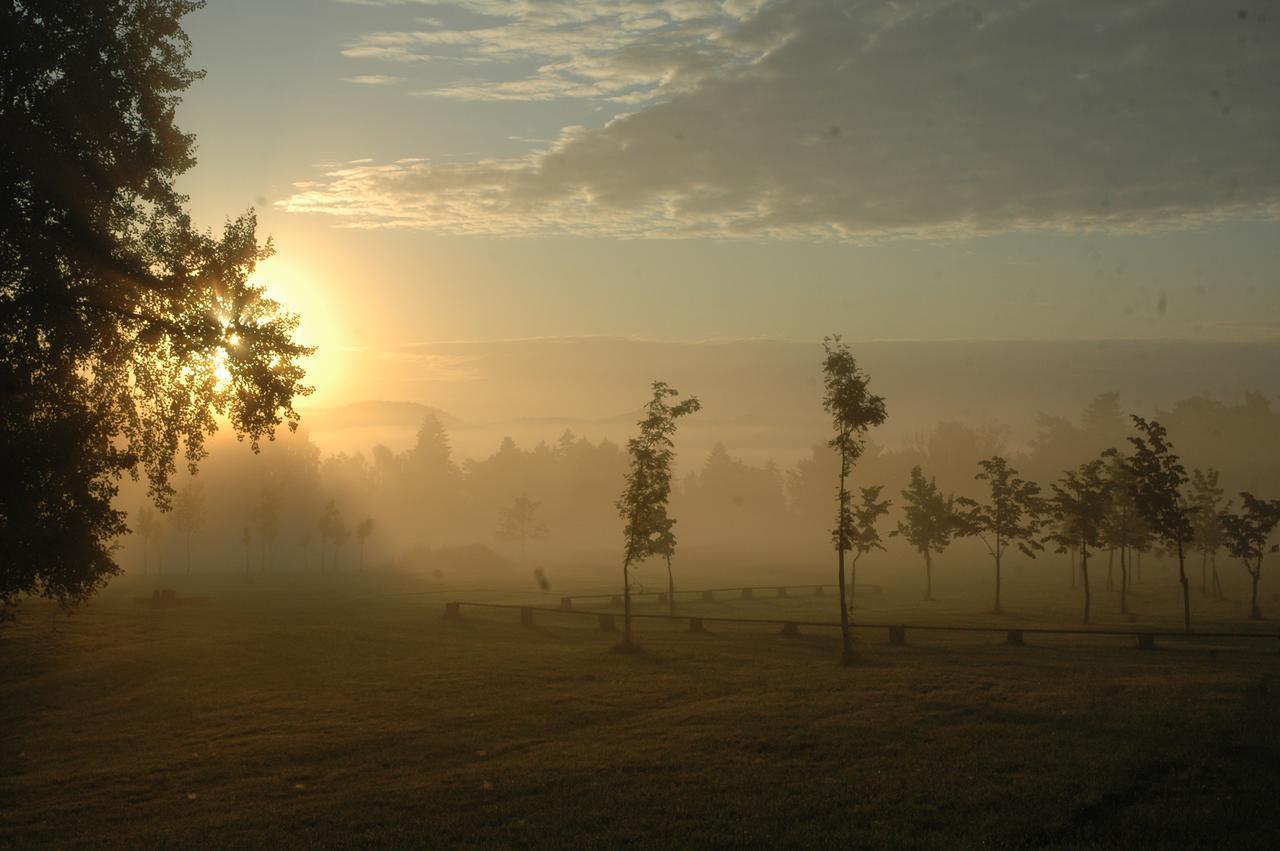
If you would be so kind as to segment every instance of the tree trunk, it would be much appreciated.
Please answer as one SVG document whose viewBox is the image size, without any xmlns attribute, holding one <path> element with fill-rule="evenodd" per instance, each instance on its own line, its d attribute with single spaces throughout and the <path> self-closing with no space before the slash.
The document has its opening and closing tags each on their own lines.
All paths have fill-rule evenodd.
<svg viewBox="0 0 1280 851">
<path fill-rule="evenodd" d="M 1211 557 L 1212 593 L 1218 599 L 1222 599 L 1223 595 L 1223 591 L 1218 572 L 1216 569 L 1216 550 Z"/>
<path fill-rule="evenodd" d="M 1185 554 L 1182 539 L 1177 539 L 1177 549 L 1179 572 L 1179 580 L 1181 585 L 1184 607 L 1184 631 L 1189 635 L 1191 631 L 1191 618 L 1189 598 L 1189 582 L 1185 570 Z"/>
<path fill-rule="evenodd" d="M 932 600 L 931 569 L 931 555 L 927 548 L 925 551 L 926 577 L 926 589 L 925 600 Z"/>
<path fill-rule="evenodd" d="M 1127 604 L 1128 578 L 1128 570 L 1126 560 L 1126 552 L 1124 547 L 1121 547 L 1119 563 L 1121 575 L 1121 585 L 1120 610 L 1121 614 L 1128 615 Z"/>
<path fill-rule="evenodd" d="M 671 562 L 669 555 L 666 559 L 666 564 L 668 576 L 668 594 L 669 614 L 673 616 L 675 615 L 674 583 Z"/>
<path fill-rule="evenodd" d="M 1201 591 L 1202 595 L 1207 595 L 1208 591 L 1207 572 L 1208 550 L 1202 552 L 1202 586 Z"/>
<path fill-rule="evenodd" d="M 839 499 L 837 523 L 838 577 L 840 601 L 842 653 L 841 664 L 848 664 L 853 660 L 853 654 L 850 633 L 850 624 L 847 600 L 845 569 L 845 506 L 848 498 L 845 473 L 847 462 L 842 449 L 841 472 L 839 483 Z"/>
<path fill-rule="evenodd" d="M 1090 614 L 1091 596 L 1087 566 L 1089 557 L 1087 547 L 1082 547 L 1081 554 L 1081 574 L 1084 593 L 1084 612 L 1083 623 L 1087 625 L 1089 622 Z"/>
<path fill-rule="evenodd" d="M 186 572 L 186 576 L 190 577 L 191 561 L 191 533 L 188 531 L 185 537 Z"/>
<path fill-rule="evenodd" d="M 1114 590 L 1113 574 L 1114 570 L 1115 553 L 1114 548 L 1109 550 L 1108 571 L 1107 577 L 1106 590 L 1110 591 Z"/>
<path fill-rule="evenodd" d="M 1069 550 L 1071 577 L 1071 586 L 1074 590 L 1077 584 L 1076 575 L 1076 555 L 1074 550 Z"/>
<path fill-rule="evenodd" d="M 624 593 L 623 597 L 624 607 L 624 638 L 623 643 L 625 647 L 630 647 L 632 643 L 631 638 L 631 603 L 629 589 L 629 568 L 630 560 L 629 558 L 624 561 Z"/>
<path fill-rule="evenodd" d="M 1001 556 L 997 553 L 995 558 L 996 566 L 995 601 L 993 612 L 1000 615 L 1003 612 L 1001 602 Z"/>
<path fill-rule="evenodd" d="M 1260 577 L 1261 561 L 1261 557 L 1259 557 L 1259 563 L 1256 571 L 1251 571 L 1252 587 L 1251 612 L 1250 619 L 1259 621 L 1262 617 L 1258 601 L 1258 589 Z"/>
<path fill-rule="evenodd" d="M 852 648 L 850 638 L 850 631 L 849 614 L 847 606 L 845 571 L 845 556 L 842 548 L 838 553 L 838 572 L 841 618 L 842 663 L 847 663 L 852 660 Z"/>
</svg>

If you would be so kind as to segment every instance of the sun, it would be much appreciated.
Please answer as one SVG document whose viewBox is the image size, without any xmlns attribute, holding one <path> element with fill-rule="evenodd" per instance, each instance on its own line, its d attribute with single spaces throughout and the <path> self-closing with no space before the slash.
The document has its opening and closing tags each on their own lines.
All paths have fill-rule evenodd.
<svg viewBox="0 0 1280 851">
<path fill-rule="evenodd" d="M 312 402 L 336 396 L 346 376 L 341 356 L 345 336 L 335 282 L 321 270 L 306 262 L 303 252 L 282 251 L 259 265 L 250 280 L 263 288 L 266 296 L 281 304 L 287 311 L 299 316 L 299 327 L 295 338 L 298 342 L 317 347 L 317 351 L 303 361 L 307 372 L 306 383 L 316 387 Z M 216 375 L 230 377 L 226 361 L 226 353 L 222 351 L 223 358 L 215 367 Z"/>
</svg>

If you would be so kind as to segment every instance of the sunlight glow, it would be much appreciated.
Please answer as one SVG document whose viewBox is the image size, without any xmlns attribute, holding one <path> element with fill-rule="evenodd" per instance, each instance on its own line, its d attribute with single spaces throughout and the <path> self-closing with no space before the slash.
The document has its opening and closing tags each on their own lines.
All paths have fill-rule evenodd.
<svg viewBox="0 0 1280 851">
<path fill-rule="evenodd" d="M 302 262 L 307 252 L 300 246 L 295 250 L 291 250 L 271 258 L 259 265 L 251 279 L 253 283 L 263 287 L 267 297 L 280 303 L 286 310 L 300 315 L 300 323 L 296 339 L 300 342 L 318 347 L 317 352 L 302 361 L 307 371 L 306 383 L 316 386 L 316 393 L 306 401 L 311 404 L 340 395 L 346 371 L 340 356 L 347 336 L 341 324 L 342 309 L 333 300 L 332 293 L 336 285 L 321 271 Z"/>
</svg>

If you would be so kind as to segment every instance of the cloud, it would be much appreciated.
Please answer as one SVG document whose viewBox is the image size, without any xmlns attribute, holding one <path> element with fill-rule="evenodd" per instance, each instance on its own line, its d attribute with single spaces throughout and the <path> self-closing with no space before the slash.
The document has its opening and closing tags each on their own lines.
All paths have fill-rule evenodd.
<svg viewBox="0 0 1280 851">
<path fill-rule="evenodd" d="M 396 76 L 373 74 L 367 75 L 360 75 L 344 78 L 344 81 L 355 84 L 366 85 L 385 86 L 394 85 L 402 81 L 403 78 Z"/>
<path fill-rule="evenodd" d="M 551 147 L 522 157 L 445 163 L 421 161 L 336 167 L 280 203 L 285 210 L 331 215 L 346 226 L 418 228 L 447 233 L 830 238 L 944 237 L 1034 229 L 1152 230 L 1238 215 L 1275 215 L 1280 208 L 1280 173 L 1273 150 L 1280 131 L 1279 9 L 1258 9 L 1241 18 L 1234 7 L 1197 0 L 1031 0 L 1027 2 L 930 0 L 884 4 L 813 0 L 776 0 L 766 5 L 672 0 L 637 3 L 470 0 L 470 28 L 376 35 L 356 45 L 400 50 L 402 58 L 446 54 L 508 70 L 532 60 L 534 73 L 455 81 L 426 91 L 432 97 L 499 100 L 577 97 L 624 101 L 631 110 L 596 128 L 567 128 Z"/>
</svg>

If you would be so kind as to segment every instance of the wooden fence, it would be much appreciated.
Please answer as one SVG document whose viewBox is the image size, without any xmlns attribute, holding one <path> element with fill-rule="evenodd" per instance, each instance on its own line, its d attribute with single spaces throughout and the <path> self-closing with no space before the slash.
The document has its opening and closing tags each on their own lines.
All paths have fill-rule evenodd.
<svg viewBox="0 0 1280 851">
<path fill-rule="evenodd" d="M 754 599 L 756 592 L 771 592 L 775 598 L 784 598 L 792 596 L 792 592 L 807 591 L 814 595 L 822 595 L 831 585 L 815 584 L 811 585 L 800 585 L 746 586 L 709 589 L 687 590 L 676 590 L 675 596 L 697 596 L 704 602 L 713 602 L 716 594 L 737 594 L 740 599 Z M 597 600 L 608 600 L 611 607 L 619 608 L 623 606 L 622 594 L 604 593 L 606 594 L 583 594 L 560 597 L 560 609 L 572 609 L 574 601 Z M 632 598 L 656 596 L 657 602 L 661 604 L 668 602 L 668 591 L 646 591 L 631 593 Z M 875 594 L 881 593 L 881 586 L 872 584 L 857 584 L 852 588 Z"/>
<path fill-rule="evenodd" d="M 1134 638 L 1139 649 L 1153 649 L 1157 638 L 1232 639 L 1261 639 L 1274 641 L 1280 638 L 1280 633 L 1246 632 L 1189 632 L 1166 630 L 1116 630 L 1081 627 L 1028 627 L 1020 628 L 924 624 L 880 623 L 857 621 L 850 625 L 857 630 L 887 630 L 889 644 L 905 645 L 907 630 L 920 631 L 1005 634 L 1005 645 L 1024 646 L 1026 635 L 1079 635 Z M 594 612 L 562 607 L 534 606 L 494 603 L 454 601 L 445 604 L 445 618 L 460 620 L 462 607 L 508 610 L 518 610 L 521 624 L 527 627 L 533 626 L 535 613 L 596 617 L 600 631 L 612 632 L 617 629 L 618 614 L 609 612 Z M 633 613 L 631 618 L 687 621 L 690 632 L 704 632 L 708 623 L 779 625 L 781 634 L 796 635 L 803 628 L 838 628 L 842 625 L 836 621 L 677 615 L 654 613 Z"/>
</svg>

